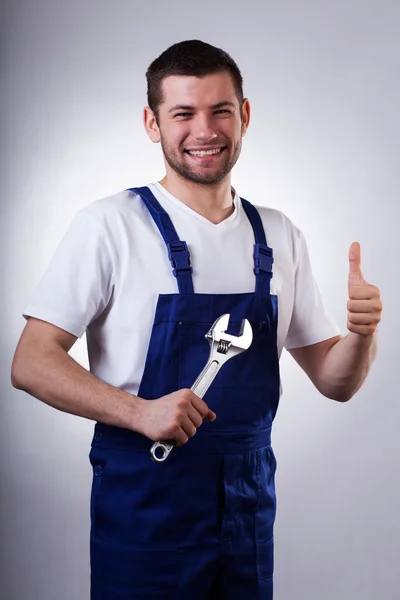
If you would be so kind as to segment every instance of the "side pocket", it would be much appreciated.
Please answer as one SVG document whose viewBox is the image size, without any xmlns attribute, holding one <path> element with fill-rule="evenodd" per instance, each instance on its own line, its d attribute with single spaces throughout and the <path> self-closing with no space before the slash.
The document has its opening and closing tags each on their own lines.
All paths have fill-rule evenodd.
<svg viewBox="0 0 400 600">
<path fill-rule="evenodd" d="M 257 463 L 258 495 L 257 506 L 255 518 L 255 528 L 256 542 L 262 545 L 271 540 L 273 536 L 273 530 L 276 513 L 276 499 L 274 479 L 274 474 L 276 466 L 275 461 L 271 459 L 270 446 L 262 449 L 258 452 Z"/>
<path fill-rule="evenodd" d="M 93 475 L 90 500 L 91 506 L 91 520 L 93 524 L 94 519 L 95 507 L 96 503 L 100 490 L 102 478 L 102 467 L 99 465 L 94 465 L 92 469 Z"/>
<path fill-rule="evenodd" d="M 102 483 L 103 477 L 103 467 L 100 463 L 99 456 L 95 456 L 98 454 L 98 449 L 92 446 L 89 456 L 89 460 L 92 466 L 92 481 L 90 499 L 91 538 L 95 537 L 94 536 L 95 528 L 95 516 L 97 500 L 99 495 Z"/>
<path fill-rule="evenodd" d="M 269 460 L 270 461 L 272 477 L 274 478 L 275 476 L 276 471 L 277 467 L 277 462 L 272 446 L 270 446 L 267 448 Z"/>
<path fill-rule="evenodd" d="M 258 580 L 259 582 L 272 579 L 274 568 L 274 541 L 272 533 L 275 519 L 276 509 L 275 480 L 275 474 L 277 466 L 277 462 L 272 447 L 269 446 L 260 453 L 259 474 L 259 499 L 256 520 L 257 566 Z"/>
<path fill-rule="evenodd" d="M 274 564 L 274 541 L 272 537 L 269 541 L 257 543 L 257 564 L 258 582 L 273 578 Z"/>
</svg>

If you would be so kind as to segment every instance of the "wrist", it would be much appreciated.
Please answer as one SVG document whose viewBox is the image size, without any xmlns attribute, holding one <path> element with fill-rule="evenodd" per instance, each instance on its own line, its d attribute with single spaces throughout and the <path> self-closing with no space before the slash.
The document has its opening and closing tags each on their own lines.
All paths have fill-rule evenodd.
<svg viewBox="0 0 400 600">
<path fill-rule="evenodd" d="M 138 396 L 128 393 L 127 393 L 125 417 L 125 423 L 124 427 L 130 430 L 134 431 L 138 433 L 143 434 L 143 428 L 142 426 L 144 417 L 148 402 L 144 399 Z"/>
</svg>

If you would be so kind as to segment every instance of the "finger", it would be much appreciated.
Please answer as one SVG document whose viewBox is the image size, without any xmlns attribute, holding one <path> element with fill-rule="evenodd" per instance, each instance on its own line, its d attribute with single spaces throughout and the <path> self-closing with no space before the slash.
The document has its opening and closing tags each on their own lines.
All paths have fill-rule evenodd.
<svg viewBox="0 0 400 600">
<path fill-rule="evenodd" d="M 361 286 L 365 284 L 365 282 L 361 270 L 361 255 L 360 244 L 357 242 L 352 242 L 349 252 L 349 275 L 348 282 L 349 292 L 352 287 L 357 286 Z"/>
<path fill-rule="evenodd" d="M 194 394 L 193 393 L 192 404 L 203 419 L 208 420 L 214 420 L 216 417 L 216 415 L 201 398 Z"/>
<path fill-rule="evenodd" d="M 348 322 L 355 325 L 369 325 L 378 323 L 380 320 L 379 316 L 371 313 L 348 313 Z"/>
<path fill-rule="evenodd" d="M 378 299 L 371 298 L 373 299 L 364 299 L 358 300 L 350 299 L 347 303 L 347 311 L 355 313 L 365 313 L 382 312 L 382 302 Z"/>
<path fill-rule="evenodd" d="M 203 418 L 193 405 L 188 411 L 188 416 L 191 421 L 196 428 L 196 429 L 200 427 L 200 426 L 203 422 Z"/>
<path fill-rule="evenodd" d="M 181 446 L 185 444 L 189 439 L 185 432 L 181 429 L 179 433 L 176 434 L 175 439 L 175 444 L 173 445 L 180 446 Z"/>
<path fill-rule="evenodd" d="M 185 432 L 181 427 L 174 429 L 174 432 L 170 432 L 168 439 L 165 440 L 165 442 L 171 445 L 175 446 L 180 446 L 184 444 L 188 441 L 188 437 Z"/>
<path fill-rule="evenodd" d="M 356 333 L 360 335 L 372 335 L 375 331 L 377 328 L 377 324 L 363 325 L 359 325 L 353 324 L 348 322 L 347 325 L 348 330 L 353 333 Z"/>
<path fill-rule="evenodd" d="M 182 421 L 181 426 L 181 428 L 188 438 L 192 437 L 196 434 L 197 430 L 197 429 L 191 420 L 187 415 L 186 418 Z"/>
<path fill-rule="evenodd" d="M 217 416 L 215 412 L 211 410 L 210 409 L 206 415 L 205 414 L 204 420 L 207 421 L 211 422 L 215 420 Z"/>
</svg>

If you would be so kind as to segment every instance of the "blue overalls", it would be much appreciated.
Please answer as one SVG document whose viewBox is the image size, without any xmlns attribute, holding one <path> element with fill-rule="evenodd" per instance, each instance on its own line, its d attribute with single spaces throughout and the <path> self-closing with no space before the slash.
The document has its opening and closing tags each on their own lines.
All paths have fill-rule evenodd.
<svg viewBox="0 0 400 600">
<path fill-rule="evenodd" d="M 241 320 L 247 317 L 253 328 L 253 341 L 249 349 L 228 361 L 222 368 L 203 399 L 218 417 L 214 422 L 203 422 L 194 437 L 182 446 L 174 448 L 164 463 L 151 460 L 150 451 L 153 441 L 133 431 L 96 423 L 89 457 L 93 468 L 91 500 L 91 600 L 272 600 L 273 552 L 273 528 L 276 506 L 274 481 L 276 462 L 271 445 L 271 426 L 279 402 L 279 362 L 277 352 L 277 297 L 269 294 L 272 274 L 272 249 L 268 248 L 261 219 L 256 209 L 246 200 L 240 199 L 254 231 L 255 291 L 251 293 L 229 294 L 194 294 L 189 253 L 186 242 L 180 241 L 169 217 L 148 188 L 144 187 L 130 190 L 140 195 L 164 238 L 180 293 L 159 295 L 144 371 L 137 396 L 151 401 L 182 388 L 190 388 L 208 360 L 210 343 L 204 337 L 215 320 L 223 314 L 231 313 L 228 332 L 238 336 Z"/>
</svg>

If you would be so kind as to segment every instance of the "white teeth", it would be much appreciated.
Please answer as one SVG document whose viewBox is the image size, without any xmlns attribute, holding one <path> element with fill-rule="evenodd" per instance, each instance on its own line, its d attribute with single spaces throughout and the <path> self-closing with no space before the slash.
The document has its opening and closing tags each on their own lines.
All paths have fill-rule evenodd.
<svg viewBox="0 0 400 600">
<path fill-rule="evenodd" d="M 196 156 L 209 156 L 217 154 L 221 151 L 221 148 L 217 149 L 215 149 L 207 151 L 188 151 L 189 154 Z"/>
</svg>

